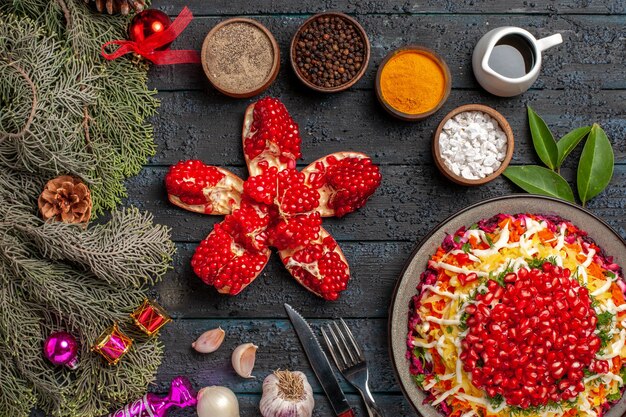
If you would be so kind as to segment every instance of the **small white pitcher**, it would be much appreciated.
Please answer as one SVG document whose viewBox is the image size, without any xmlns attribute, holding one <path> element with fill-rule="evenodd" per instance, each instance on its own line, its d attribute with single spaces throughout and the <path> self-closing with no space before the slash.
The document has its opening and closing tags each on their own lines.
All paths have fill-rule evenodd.
<svg viewBox="0 0 626 417">
<path fill-rule="evenodd" d="M 472 61 L 474 74 L 477 80 L 484 89 L 495 95 L 503 97 L 509 97 L 518 95 L 528 90 L 538 77 L 542 61 L 541 52 L 563 42 L 561 34 L 555 34 L 542 39 L 537 40 L 530 32 L 518 27 L 507 26 L 494 29 L 485 34 L 479 41 L 474 49 Z M 509 35 L 517 35 L 526 39 L 534 57 L 534 62 L 532 67 L 524 76 L 517 78 L 512 78 L 506 77 L 492 69 L 489 65 L 489 60 L 495 46 L 502 38 Z"/>
</svg>

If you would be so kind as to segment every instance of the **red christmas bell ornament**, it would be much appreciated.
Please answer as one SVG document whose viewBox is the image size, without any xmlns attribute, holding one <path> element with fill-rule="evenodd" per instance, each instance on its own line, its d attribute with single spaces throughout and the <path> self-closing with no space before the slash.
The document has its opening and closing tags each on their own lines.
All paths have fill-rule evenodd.
<svg viewBox="0 0 626 417">
<path fill-rule="evenodd" d="M 129 39 L 135 42 L 140 43 L 153 34 L 162 32 L 170 26 L 172 22 L 168 15 L 159 10 L 153 9 L 149 9 L 136 14 L 133 18 L 129 27 Z M 154 49 L 159 50 L 163 50 L 168 48 L 172 44 L 169 43 Z"/>
</svg>

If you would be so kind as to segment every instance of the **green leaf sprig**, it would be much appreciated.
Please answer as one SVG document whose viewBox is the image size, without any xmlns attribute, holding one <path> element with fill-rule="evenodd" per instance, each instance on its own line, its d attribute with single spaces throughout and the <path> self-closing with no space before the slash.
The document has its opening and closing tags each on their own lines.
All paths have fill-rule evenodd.
<svg viewBox="0 0 626 417">
<path fill-rule="evenodd" d="M 559 198 L 572 202 L 576 201 L 572 189 L 569 184 L 560 174 L 560 169 L 564 161 L 581 141 L 586 140 L 578 165 L 577 174 L 577 189 L 579 198 L 583 206 L 591 199 L 601 193 L 608 185 L 613 175 L 614 167 L 614 154 L 611 144 L 604 131 L 598 124 L 576 128 L 557 141 L 543 119 L 529 106 L 528 111 L 528 116 L 532 139 L 535 150 L 540 159 L 547 168 L 538 165 L 510 166 L 502 174 L 526 192 Z"/>
</svg>

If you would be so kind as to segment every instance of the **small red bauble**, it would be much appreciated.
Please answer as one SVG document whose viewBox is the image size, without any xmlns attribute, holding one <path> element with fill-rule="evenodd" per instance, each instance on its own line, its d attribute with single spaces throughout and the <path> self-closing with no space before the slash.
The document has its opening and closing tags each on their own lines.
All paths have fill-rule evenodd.
<svg viewBox="0 0 626 417">
<path fill-rule="evenodd" d="M 153 34 L 162 32 L 172 24 L 171 19 L 164 12 L 153 9 L 149 9 L 136 14 L 133 18 L 129 26 L 129 36 L 130 40 L 140 43 Z M 171 43 L 169 43 L 159 48 L 155 50 L 163 50 L 168 48 Z"/>
</svg>

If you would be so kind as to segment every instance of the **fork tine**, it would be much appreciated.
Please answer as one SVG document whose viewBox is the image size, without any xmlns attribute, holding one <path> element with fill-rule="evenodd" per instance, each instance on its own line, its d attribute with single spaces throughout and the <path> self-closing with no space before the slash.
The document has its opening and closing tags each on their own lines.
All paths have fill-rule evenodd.
<svg viewBox="0 0 626 417">
<path fill-rule="evenodd" d="M 336 330 L 340 337 L 342 344 L 343 347 L 346 351 L 350 358 L 350 365 L 348 366 L 353 366 L 357 364 L 357 361 L 354 356 L 353 353 L 352 349 L 350 349 L 343 333 L 339 327 L 337 323 L 337 321 L 333 321 L 333 324 Z"/>
<path fill-rule="evenodd" d="M 353 335 L 353 334 L 350 329 L 342 318 L 339 319 L 342 324 L 346 334 L 358 356 L 361 361 L 365 361 L 365 358 L 359 344 L 358 344 Z"/>
<path fill-rule="evenodd" d="M 334 345 L 339 353 L 341 357 L 343 360 L 343 369 L 347 368 L 351 366 L 349 361 L 347 359 L 338 337 L 337 336 L 336 332 L 335 332 L 330 324 L 328 324 L 327 327 L 335 343 Z"/>
<path fill-rule="evenodd" d="M 337 356 L 335 349 L 332 343 L 323 327 L 322 326 L 321 331 L 322 335 L 328 348 L 331 355 L 336 365 L 340 370 L 344 369 L 344 367 Z"/>
</svg>

